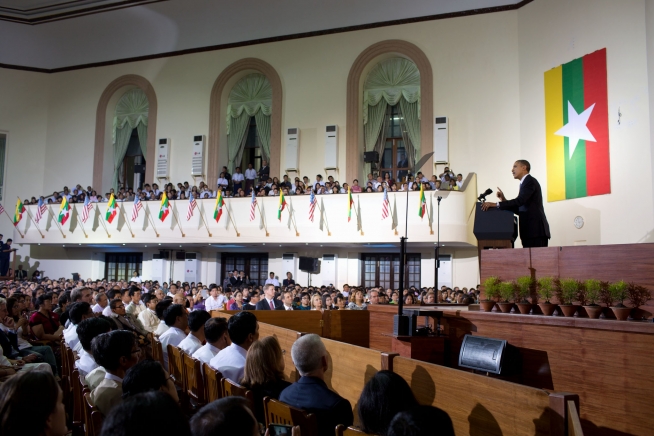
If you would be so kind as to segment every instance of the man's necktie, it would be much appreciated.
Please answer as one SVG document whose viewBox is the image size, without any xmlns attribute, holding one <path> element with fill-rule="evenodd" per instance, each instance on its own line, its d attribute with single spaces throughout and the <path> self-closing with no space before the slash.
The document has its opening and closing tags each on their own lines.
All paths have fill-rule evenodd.
<svg viewBox="0 0 654 436">
<path fill-rule="evenodd" d="M 272 299 L 270 302 L 270 309 L 273 310 L 275 309 L 274 306 Z"/>
</svg>

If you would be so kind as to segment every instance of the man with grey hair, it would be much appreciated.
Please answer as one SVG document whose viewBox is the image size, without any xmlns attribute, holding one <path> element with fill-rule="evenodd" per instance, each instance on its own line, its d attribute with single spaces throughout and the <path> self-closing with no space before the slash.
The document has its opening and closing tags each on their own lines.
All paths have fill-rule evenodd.
<svg viewBox="0 0 654 436">
<path fill-rule="evenodd" d="M 324 380 L 325 374 L 329 368 L 327 351 L 320 337 L 315 334 L 309 334 L 300 338 L 293 344 L 291 352 L 293 361 L 301 377 L 297 382 L 283 390 L 279 398 L 283 402 L 297 408 L 316 414 L 319 431 L 318 435 L 333 435 L 335 427 L 339 424 L 350 426 L 353 422 L 353 414 L 350 402 L 329 389 Z"/>
</svg>

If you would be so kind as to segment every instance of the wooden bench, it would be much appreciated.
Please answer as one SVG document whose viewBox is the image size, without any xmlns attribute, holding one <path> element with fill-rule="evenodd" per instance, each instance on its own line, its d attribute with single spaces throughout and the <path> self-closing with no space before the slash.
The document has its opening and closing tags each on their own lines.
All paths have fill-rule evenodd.
<svg viewBox="0 0 654 436">
<path fill-rule="evenodd" d="M 182 352 L 184 385 L 186 386 L 186 393 L 189 400 L 189 405 L 192 410 L 198 409 L 207 404 L 207 398 L 205 390 L 205 385 L 203 375 L 201 369 L 201 362 Z"/>
<path fill-rule="evenodd" d="M 223 397 L 222 386 L 222 375 L 220 371 L 214 369 L 205 362 L 202 367 L 204 376 L 205 390 L 207 401 L 209 403 L 219 399 Z"/>
<path fill-rule="evenodd" d="M 221 382 L 223 397 L 236 396 L 242 397 L 248 400 L 251 409 L 254 410 L 254 397 L 252 392 L 244 387 L 240 385 L 232 380 L 223 377 Z"/>
<path fill-rule="evenodd" d="M 101 431 L 102 424 L 104 419 L 104 415 L 102 413 L 93 403 L 90 397 L 90 392 L 84 393 L 85 417 L 85 422 L 86 436 L 99 436 Z"/>
<path fill-rule="evenodd" d="M 263 400 L 263 406 L 266 419 L 266 428 L 271 424 L 277 424 L 295 426 L 299 426 L 302 435 L 316 435 L 318 430 L 317 425 L 317 419 L 315 415 L 293 407 L 282 402 L 266 396 Z"/>
</svg>

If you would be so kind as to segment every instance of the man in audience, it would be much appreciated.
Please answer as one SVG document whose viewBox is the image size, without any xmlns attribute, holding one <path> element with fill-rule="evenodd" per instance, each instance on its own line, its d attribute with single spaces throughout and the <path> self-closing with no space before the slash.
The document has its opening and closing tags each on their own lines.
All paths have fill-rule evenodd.
<svg viewBox="0 0 654 436">
<path fill-rule="evenodd" d="M 177 347 L 186 336 L 185 330 L 188 328 L 188 313 L 182 305 L 178 304 L 173 304 L 164 311 L 164 320 L 169 329 L 159 337 L 161 342 L 164 360 L 164 368 L 168 368 L 168 359 L 167 346 L 170 345 Z"/>
<path fill-rule="evenodd" d="M 138 320 L 145 331 L 153 333 L 155 332 L 160 322 L 155 310 L 156 306 L 159 301 L 155 293 L 148 293 L 143 296 L 142 301 L 147 308 L 138 314 Z"/>
<path fill-rule="evenodd" d="M 201 347 L 191 355 L 192 357 L 199 360 L 203 363 L 209 364 L 211 360 L 218 354 L 218 352 L 230 345 L 231 343 L 228 332 L 227 323 L 227 319 L 218 317 L 219 318 L 211 318 L 205 322 L 204 329 L 206 344 Z"/>
<path fill-rule="evenodd" d="M 424 302 L 427 304 L 435 304 L 436 302 L 436 296 L 434 291 L 428 291 L 424 298 Z"/>
<path fill-rule="evenodd" d="M 256 170 L 254 170 L 252 164 L 250 163 L 245 171 L 245 182 L 246 194 L 250 194 L 250 191 L 254 185 L 257 174 Z"/>
<path fill-rule="evenodd" d="M 124 302 L 118 299 L 115 299 L 110 302 L 111 314 L 110 318 L 114 323 L 116 330 L 127 330 L 144 336 L 147 334 L 134 319 L 126 314 Z"/>
<path fill-rule="evenodd" d="M 79 353 L 79 359 L 75 361 L 75 365 L 79 371 L 81 376 L 86 377 L 88 374 L 99 366 L 94 359 L 92 352 L 92 340 L 96 337 L 102 334 L 111 331 L 111 325 L 109 321 L 101 317 L 102 318 L 91 318 L 83 320 L 77 327 L 77 334 L 82 348 Z"/>
<path fill-rule="evenodd" d="M 225 297 L 219 290 L 217 286 L 213 285 L 209 292 L 210 296 L 205 301 L 205 309 L 208 311 L 216 310 L 220 310 L 227 301 Z"/>
<path fill-rule="evenodd" d="M 64 331 L 64 339 L 67 345 L 74 351 L 78 352 L 82 347 L 79 342 L 77 331 L 77 327 L 83 320 L 94 317 L 94 315 L 89 304 L 85 302 L 78 302 L 70 305 L 68 310 L 71 327 Z"/>
<path fill-rule="evenodd" d="M 377 289 L 374 289 L 369 292 L 369 304 L 379 304 L 379 293 Z"/>
<path fill-rule="evenodd" d="M 239 435 L 259 435 L 259 425 L 246 399 L 241 397 L 230 396 L 215 401 L 205 406 L 194 415 L 190 423 L 193 436 Z M 296 434 L 294 429 L 292 435 Z"/>
<path fill-rule="evenodd" d="M 114 288 L 108 290 L 106 294 L 107 294 L 108 302 L 107 306 L 103 309 L 102 314 L 103 315 L 109 318 L 111 318 L 112 314 L 112 311 L 110 302 L 114 300 L 114 299 L 118 299 L 122 300 L 122 291 L 119 287 L 117 290 L 115 286 Z"/>
<path fill-rule="evenodd" d="M 173 304 L 172 299 L 170 298 L 164 298 L 163 300 L 157 303 L 155 310 L 156 314 L 160 321 L 158 326 L 155 332 L 155 336 L 159 337 L 170 328 L 165 324 L 164 318 L 164 314 L 166 310 L 169 306 Z"/>
<path fill-rule="evenodd" d="M 250 299 L 249 303 L 243 305 L 243 310 L 256 310 L 256 306 L 257 304 L 260 300 L 260 295 L 258 291 L 253 291 L 250 297 Z"/>
<path fill-rule="evenodd" d="M 293 303 L 293 295 L 291 291 L 287 291 L 283 292 L 283 310 L 289 311 L 290 310 L 294 310 L 292 303 Z"/>
<path fill-rule="evenodd" d="M 265 298 L 260 301 L 256 304 L 256 310 L 284 310 L 284 304 L 280 301 L 275 298 L 275 285 L 268 283 L 264 285 L 264 294 Z M 270 274 L 273 275 L 273 273 Z M 279 284 L 276 285 L 279 286 Z"/>
<path fill-rule="evenodd" d="M 93 355 L 97 363 L 101 365 L 106 371 L 105 377 L 91 393 L 91 400 L 106 417 L 113 407 L 121 401 L 122 393 L 122 381 L 127 370 L 138 362 L 141 351 L 135 338 L 132 333 L 124 331 L 115 331 L 105 333 L 93 339 L 92 344 Z"/>
<path fill-rule="evenodd" d="M 335 428 L 339 423 L 348 426 L 353 424 L 353 415 L 350 402 L 329 389 L 324 380 L 325 374 L 328 369 L 328 360 L 326 348 L 317 334 L 308 334 L 295 341 L 291 351 L 293 361 L 301 377 L 297 382 L 283 390 L 280 396 L 280 401 L 297 408 L 316 414 L 319 431 L 319 435 L 332 436 Z"/>
<path fill-rule="evenodd" d="M 178 345 L 184 352 L 190 356 L 200 348 L 205 341 L 205 323 L 212 317 L 206 310 L 193 310 L 188 316 L 188 325 L 190 332 Z"/>
<path fill-rule="evenodd" d="M 259 181 L 264 181 L 264 182 L 268 180 L 270 175 L 270 166 L 269 168 L 268 163 L 266 160 L 262 160 L 262 165 L 259 171 Z"/>
<path fill-rule="evenodd" d="M 178 291 L 178 287 L 175 283 L 171 283 L 169 289 L 169 291 L 167 295 L 173 297 Z"/>
<path fill-rule="evenodd" d="M 72 290 L 71 295 L 71 302 L 75 303 L 81 301 L 85 302 L 89 304 L 93 304 L 92 290 L 87 287 L 81 287 Z"/>
<path fill-rule="evenodd" d="M 136 286 L 131 286 L 129 292 L 129 296 L 131 301 L 127 304 L 125 309 L 127 314 L 128 314 L 133 318 L 137 318 L 142 311 L 146 309 L 145 305 L 141 300 L 141 290 Z"/>
<path fill-rule="evenodd" d="M 269 278 L 265 281 L 265 285 L 270 284 L 271 284 L 275 287 L 279 287 L 280 285 L 280 284 L 277 278 L 275 278 L 275 274 L 274 272 L 270 272 L 269 274 Z"/>
<path fill-rule="evenodd" d="M 236 166 L 234 175 L 232 176 L 233 188 L 233 192 L 238 192 L 238 190 L 243 188 L 244 175 L 241 172 L 241 167 L 237 167 Z"/>
<path fill-rule="evenodd" d="M 243 376 L 247 352 L 250 347 L 259 337 L 259 327 L 256 316 L 252 312 L 242 311 L 230 318 L 228 322 L 228 331 L 232 344 L 227 347 L 218 353 L 210 362 L 211 367 L 218 370 L 227 378 L 239 383 Z"/>
<path fill-rule="evenodd" d="M 101 314 L 103 311 L 107 306 L 109 301 L 107 296 L 103 291 L 102 293 L 98 293 L 94 299 L 96 303 L 92 308 L 93 313 L 96 314 Z"/>
</svg>

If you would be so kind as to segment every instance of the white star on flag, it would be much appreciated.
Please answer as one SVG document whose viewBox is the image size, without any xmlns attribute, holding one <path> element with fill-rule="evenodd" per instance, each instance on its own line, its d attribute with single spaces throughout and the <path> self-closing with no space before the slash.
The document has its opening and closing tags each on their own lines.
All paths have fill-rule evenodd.
<svg viewBox="0 0 654 436">
<path fill-rule="evenodd" d="M 569 138 L 569 159 L 571 159 L 575 150 L 579 140 L 584 140 L 596 142 L 596 140 L 588 128 L 587 125 L 588 120 L 594 108 L 595 103 L 586 109 L 579 115 L 568 100 L 568 123 L 563 126 L 562 128 L 555 132 L 555 135 L 567 137 Z"/>
</svg>

